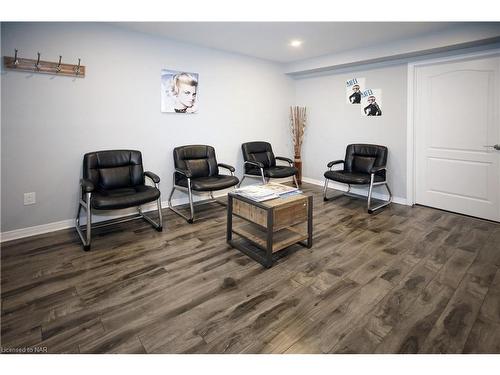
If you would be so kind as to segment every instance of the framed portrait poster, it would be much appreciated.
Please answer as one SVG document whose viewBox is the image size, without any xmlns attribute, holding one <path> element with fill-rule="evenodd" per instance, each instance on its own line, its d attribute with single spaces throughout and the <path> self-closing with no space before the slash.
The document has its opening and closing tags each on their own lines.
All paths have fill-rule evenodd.
<svg viewBox="0 0 500 375">
<path fill-rule="evenodd" d="M 198 105 L 197 101 L 198 97 L 198 87 L 199 75 L 195 73 L 165 69 L 161 69 L 161 112 L 170 113 L 197 113 L 198 109 Z"/>
</svg>

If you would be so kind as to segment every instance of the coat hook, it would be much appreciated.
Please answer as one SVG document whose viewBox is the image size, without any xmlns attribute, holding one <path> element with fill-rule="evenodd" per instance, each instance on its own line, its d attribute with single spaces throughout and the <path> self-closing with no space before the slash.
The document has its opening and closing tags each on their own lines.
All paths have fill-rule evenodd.
<svg viewBox="0 0 500 375">
<path fill-rule="evenodd" d="M 76 75 L 79 75 L 80 73 L 80 63 L 81 59 L 79 57 L 78 61 L 78 65 L 74 68 Z"/>
<path fill-rule="evenodd" d="M 19 65 L 18 55 L 18 51 L 19 50 L 15 49 L 15 53 L 14 60 L 13 64 L 16 66 Z"/>
<path fill-rule="evenodd" d="M 35 65 L 35 70 L 40 70 L 40 56 L 41 56 L 40 52 L 37 52 L 37 61 Z"/>
<path fill-rule="evenodd" d="M 56 67 L 56 72 L 60 72 L 62 68 L 61 67 L 61 63 L 62 57 L 60 54 L 59 59 L 59 61 L 57 66 Z"/>
</svg>

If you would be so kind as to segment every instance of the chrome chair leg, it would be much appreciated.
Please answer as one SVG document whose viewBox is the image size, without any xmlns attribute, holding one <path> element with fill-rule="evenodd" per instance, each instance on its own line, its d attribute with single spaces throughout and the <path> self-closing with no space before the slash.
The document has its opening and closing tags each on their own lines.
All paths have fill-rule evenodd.
<svg viewBox="0 0 500 375">
<path fill-rule="evenodd" d="M 171 191 L 169 195 L 169 197 L 167 203 L 170 208 L 172 205 L 171 203 L 173 195 L 175 190 L 175 186 L 173 186 Z"/>
<path fill-rule="evenodd" d="M 389 194 L 389 198 L 392 203 L 393 197 L 393 196 L 388 184 L 387 183 L 386 181 L 385 186 Z"/>
<path fill-rule="evenodd" d="M 91 210 L 91 193 L 87 193 L 87 220 L 86 225 L 87 229 L 86 234 L 87 239 L 87 243 L 90 250 L 91 236 L 92 221 Z"/>
<path fill-rule="evenodd" d="M 188 223 L 190 223 L 190 224 L 194 222 L 194 215 L 193 198 L 190 183 L 189 178 L 188 181 L 188 191 L 190 210 L 190 218 L 188 219 Z"/>
<path fill-rule="evenodd" d="M 161 196 L 160 196 L 157 201 L 158 216 L 159 220 L 159 226 L 158 231 L 162 231 L 163 225 L 162 226 L 163 221 L 162 214 L 161 200 Z"/>
<path fill-rule="evenodd" d="M 324 201 L 335 200 L 344 196 L 345 193 L 332 196 L 328 197 L 327 194 L 328 189 L 329 179 L 325 178 L 325 182 L 323 190 L 323 199 Z"/>
<path fill-rule="evenodd" d="M 89 251 L 91 247 L 91 231 L 92 227 L 91 214 L 91 193 L 85 193 L 86 201 L 83 201 L 80 197 L 77 212 L 77 216 L 75 220 L 75 227 L 78 234 L 82 242 L 84 247 L 84 251 Z M 87 220 L 86 225 L 85 236 L 80 225 L 80 217 L 82 205 L 86 211 L 86 218 Z"/>
<path fill-rule="evenodd" d="M 325 182 L 323 192 L 323 199 L 324 201 L 328 201 L 327 195 L 328 183 L 329 180 L 326 178 L 325 177 Z"/>
<path fill-rule="evenodd" d="M 79 224 L 80 220 L 81 206 L 80 202 L 78 202 L 78 206 L 77 213 L 75 220 L 75 223 L 78 224 Z"/>
<path fill-rule="evenodd" d="M 237 188 L 241 188 L 240 187 L 243 181 L 246 177 L 246 175 L 243 175 L 243 176 L 238 185 L 237 184 Z"/>
<path fill-rule="evenodd" d="M 214 191 L 210 191 L 209 194 L 210 200 L 223 206 L 226 206 L 226 204 L 220 201 L 219 201 L 214 197 L 213 192 Z"/>
<path fill-rule="evenodd" d="M 371 203 L 369 200 L 368 204 L 368 213 L 371 214 L 380 209 L 387 206 L 392 203 L 393 197 L 392 193 L 386 181 L 381 185 L 384 185 L 387 190 L 389 194 L 389 199 L 386 201 L 377 206 L 372 208 L 370 207 Z"/>
<path fill-rule="evenodd" d="M 260 176 L 256 175 L 248 175 L 244 174 L 242 178 L 236 187 L 239 188 L 241 185 L 244 179 L 247 177 L 261 179 L 263 185 L 267 184 L 269 182 L 270 178 L 266 178 L 263 172 L 261 170 L 261 174 Z"/>
<path fill-rule="evenodd" d="M 161 232 L 162 230 L 162 222 L 161 203 L 160 198 L 158 198 L 157 201 L 158 218 L 158 222 L 154 221 L 152 218 L 145 214 L 143 212 L 140 206 L 138 208 L 139 216 L 152 225 L 157 231 Z"/>
<path fill-rule="evenodd" d="M 190 185 L 190 179 L 188 179 L 188 194 L 190 209 L 190 215 L 189 217 L 185 215 L 181 212 L 173 207 L 172 202 L 172 198 L 176 188 L 174 184 L 168 199 L 168 205 L 170 209 L 171 210 L 178 215 L 185 219 L 188 223 L 192 224 L 194 221 L 194 213 L 193 200 L 192 193 Z"/>
<path fill-rule="evenodd" d="M 370 181 L 368 194 L 367 201 L 367 210 L 369 214 L 371 214 L 376 211 L 392 203 L 393 197 L 392 193 L 387 183 L 387 181 L 375 183 L 374 180 L 374 175 L 372 175 Z M 376 207 L 372 207 L 372 203 L 373 187 L 375 186 L 379 186 L 384 184 L 389 194 L 389 199 Z M 326 201 L 338 198 L 342 196 L 347 195 L 351 197 L 355 197 L 357 195 L 349 194 L 351 190 L 351 186 L 352 185 L 348 184 L 348 190 L 344 193 L 340 195 L 336 196 L 328 197 L 327 194 L 329 180 L 326 177 L 323 192 L 323 200 Z"/>
<path fill-rule="evenodd" d="M 371 174 L 371 177 L 370 182 L 368 195 L 367 200 L 367 209 L 370 214 L 371 208 L 370 210 L 371 203 L 371 199 L 373 188 L 374 178 L 374 174 Z"/>
</svg>

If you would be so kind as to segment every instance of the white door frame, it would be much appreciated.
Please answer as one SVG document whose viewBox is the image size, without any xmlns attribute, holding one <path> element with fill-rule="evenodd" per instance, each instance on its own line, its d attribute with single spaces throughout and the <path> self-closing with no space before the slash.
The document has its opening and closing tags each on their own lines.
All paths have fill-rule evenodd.
<svg viewBox="0 0 500 375">
<path fill-rule="evenodd" d="M 407 70 L 407 164 L 407 205 L 413 206 L 416 202 L 416 175 L 415 160 L 416 156 L 415 137 L 414 111 L 415 95 L 415 68 L 420 66 L 431 65 L 439 63 L 456 61 L 468 59 L 473 59 L 492 56 L 500 56 L 500 48 L 496 48 L 491 50 L 472 53 L 468 53 L 446 57 L 436 58 L 407 63 Z"/>
</svg>

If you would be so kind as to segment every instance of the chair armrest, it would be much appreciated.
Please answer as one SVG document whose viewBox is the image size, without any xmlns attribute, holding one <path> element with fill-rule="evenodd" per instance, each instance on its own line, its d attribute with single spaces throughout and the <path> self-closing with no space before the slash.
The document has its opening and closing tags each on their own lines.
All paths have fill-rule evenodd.
<svg viewBox="0 0 500 375">
<path fill-rule="evenodd" d="M 263 169 L 264 168 L 264 164 L 260 162 L 256 161 L 244 161 L 244 164 L 250 164 L 258 167 L 259 168 Z"/>
<path fill-rule="evenodd" d="M 343 164 L 344 162 L 344 160 L 337 160 L 333 161 L 330 161 L 327 165 L 328 168 L 330 168 L 335 165 L 339 164 Z"/>
<path fill-rule="evenodd" d="M 175 168 L 175 172 L 178 173 L 182 174 L 183 175 L 187 178 L 191 178 L 192 177 L 192 173 L 190 171 L 181 169 L 179 168 Z"/>
<path fill-rule="evenodd" d="M 372 167 L 370 171 L 371 174 L 381 171 L 386 169 L 386 166 L 380 166 L 378 167 Z"/>
<path fill-rule="evenodd" d="M 224 168 L 232 172 L 235 172 L 235 168 L 232 166 L 227 164 L 221 163 L 220 164 L 219 162 L 218 167 Z"/>
<path fill-rule="evenodd" d="M 284 157 L 278 156 L 276 156 L 275 159 L 278 160 L 284 161 L 289 163 L 291 167 L 294 163 L 292 159 Z"/>
<path fill-rule="evenodd" d="M 81 179 L 80 180 L 80 184 L 83 192 L 88 193 L 93 191 L 94 189 L 94 185 L 89 179 L 83 178 Z"/>
<path fill-rule="evenodd" d="M 144 176 L 149 178 L 155 183 L 159 183 L 160 181 L 160 177 L 154 173 L 149 171 L 145 171 L 147 172 L 144 172 Z"/>
</svg>

